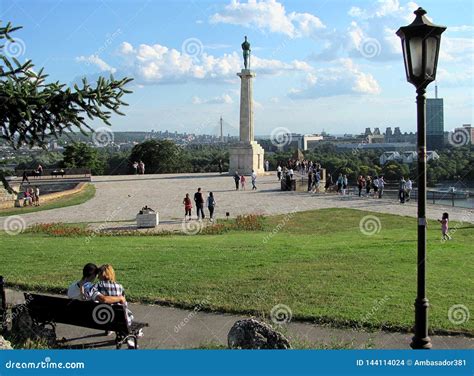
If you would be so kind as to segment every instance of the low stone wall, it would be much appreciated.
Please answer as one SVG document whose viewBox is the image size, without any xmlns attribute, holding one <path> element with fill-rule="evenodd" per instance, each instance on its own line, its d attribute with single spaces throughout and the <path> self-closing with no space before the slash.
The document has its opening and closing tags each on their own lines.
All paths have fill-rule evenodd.
<svg viewBox="0 0 474 376">
<path fill-rule="evenodd" d="M 77 184 L 74 188 L 58 192 L 50 193 L 42 195 L 40 191 L 40 204 L 42 204 L 61 198 L 73 195 L 82 191 L 85 189 L 87 183 L 82 182 Z M 15 207 L 15 203 L 16 195 L 8 195 L 11 196 L 8 200 L 0 201 L 0 209 L 9 209 Z M 20 200 L 21 204 L 23 204 L 23 200 Z"/>
</svg>

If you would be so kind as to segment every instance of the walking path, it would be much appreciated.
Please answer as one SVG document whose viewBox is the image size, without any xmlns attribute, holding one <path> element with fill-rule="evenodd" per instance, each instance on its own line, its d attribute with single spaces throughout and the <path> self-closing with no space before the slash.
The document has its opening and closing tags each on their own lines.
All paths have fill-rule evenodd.
<svg viewBox="0 0 474 376">
<path fill-rule="evenodd" d="M 98 225 L 127 221 L 133 221 L 138 211 L 145 205 L 157 210 L 162 221 L 180 221 L 183 217 L 184 212 L 182 203 L 185 193 L 193 194 L 201 186 L 206 197 L 209 191 L 213 191 L 217 202 L 216 211 L 216 218 L 224 218 L 227 211 L 232 218 L 240 214 L 257 213 L 269 215 L 324 208 L 349 208 L 416 217 L 416 203 L 399 204 L 394 198 L 380 200 L 352 196 L 340 196 L 333 194 L 322 194 L 312 195 L 305 192 L 282 192 L 279 188 L 279 183 L 273 174 L 259 177 L 257 182 L 258 190 L 235 191 L 232 177 L 228 175 L 220 175 L 213 173 L 201 174 L 173 174 L 133 176 L 105 176 L 93 177 L 96 193 L 95 197 L 85 203 L 78 206 L 60 208 L 21 215 L 27 226 L 37 223 L 58 222 L 72 223 L 77 222 L 94 222 Z M 457 208 L 428 204 L 427 217 L 434 220 L 441 217 L 442 212 L 449 211 L 450 219 L 474 224 L 474 209 Z M 8 217 L 0 217 L 0 228 L 4 228 L 4 223 Z"/>
<path fill-rule="evenodd" d="M 145 336 L 139 340 L 141 349 L 162 349 L 213 348 L 227 346 L 227 334 L 234 323 L 245 316 L 234 315 L 221 313 L 209 313 L 200 311 L 198 306 L 193 310 L 187 310 L 155 305 L 129 304 L 136 320 L 149 323 L 151 327 L 145 328 Z M 346 329 L 339 329 L 294 321 L 279 328 L 294 344 L 308 348 L 356 348 L 397 349 L 408 349 L 412 334 L 404 333 L 374 332 Z M 74 339 L 67 342 L 68 346 L 91 346 L 104 345 L 100 348 L 114 348 L 112 341 L 114 337 L 105 337 L 102 332 L 72 326 L 57 324 L 57 338 Z M 463 336 L 432 336 L 433 347 L 437 349 L 474 349 L 474 339 Z M 7 302 L 14 304 L 24 304 L 23 296 L 19 291 L 7 290 Z"/>
</svg>

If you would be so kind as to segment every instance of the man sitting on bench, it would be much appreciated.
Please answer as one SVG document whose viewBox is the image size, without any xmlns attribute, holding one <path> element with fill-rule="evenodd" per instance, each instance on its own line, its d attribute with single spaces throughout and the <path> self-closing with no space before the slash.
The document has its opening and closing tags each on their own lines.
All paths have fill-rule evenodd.
<svg viewBox="0 0 474 376">
<path fill-rule="evenodd" d="M 94 281 L 99 271 L 97 266 L 93 263 L 89 263 L 84 266 L 83 271 L 83 275 L 82 279 L 73 283 L 69 286 L 67 294 L 68 298 L 72 299 L 83 300 L 92 300 L 92 298 L 100 302 L 101 303 L 111 304 L 116 303 L 125 303 L 126 301 L 125 296 L 107 296 L 97 292 L 93 294 L 94 296 L 92 297 L 92 292 L 94 285 Z"/>
</svg>

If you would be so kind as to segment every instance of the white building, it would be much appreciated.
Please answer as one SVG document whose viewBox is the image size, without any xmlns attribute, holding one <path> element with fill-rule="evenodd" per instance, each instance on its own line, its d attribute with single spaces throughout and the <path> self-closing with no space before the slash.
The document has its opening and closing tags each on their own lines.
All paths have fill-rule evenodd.
<svg viewBox="0 0 474 376">
<path fill-rule="evenodd" d="M 395 151 L 387 151 L 382 154 L 379 159 L 380 160 L 380 164 L 383 165 L 388 162 L 393 161 L 397 161 L 397 162 L 402 160 L 402 158 L 399 152 Z"/>
</svg>

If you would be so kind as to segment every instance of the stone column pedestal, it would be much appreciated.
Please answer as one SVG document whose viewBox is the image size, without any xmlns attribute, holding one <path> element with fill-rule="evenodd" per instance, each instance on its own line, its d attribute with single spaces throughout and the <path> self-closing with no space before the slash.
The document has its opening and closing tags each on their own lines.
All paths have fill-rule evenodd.
<svg viewBox="0 0 474 376">
<path fill-rule="evenodd" d="M 240 174 L 249 175 L 254 171 L 258 174 L 264 174 L 264 149 L 254 140 L 253 83 L 252 79 L 256 76 L 254 72 L 248 69 L 244 69 L 237 74 L 241 79 L 240 114 L 240 140 L 239 144 L 230 148 L 230 153 L 229 174 L 233 175 L 236 171 Z"/>
</svg>

